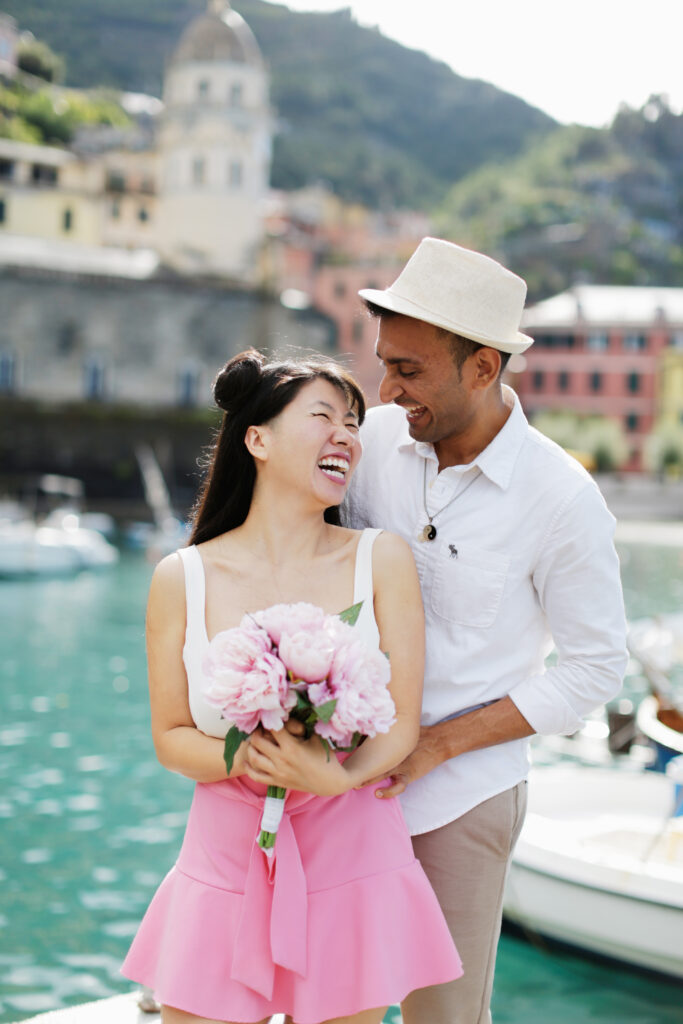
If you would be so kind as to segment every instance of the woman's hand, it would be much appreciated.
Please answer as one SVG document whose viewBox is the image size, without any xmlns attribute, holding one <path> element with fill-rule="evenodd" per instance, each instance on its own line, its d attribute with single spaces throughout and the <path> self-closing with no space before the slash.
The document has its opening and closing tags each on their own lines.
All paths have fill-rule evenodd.
<svg viewBox="0 0 683 1024">
<path fill-rule="evenodd" d="M 308 740 L 294 736 L 285 728 L 274 732 L 259 730 L 253 733 L 245 747 L 245 774 L 255 782 L 311 793 L 320 796 L 340 795 L 353 787 L 353 781 L 333 752 L 328 755 L 320 739 L 315 735 Z"/>
</svg>

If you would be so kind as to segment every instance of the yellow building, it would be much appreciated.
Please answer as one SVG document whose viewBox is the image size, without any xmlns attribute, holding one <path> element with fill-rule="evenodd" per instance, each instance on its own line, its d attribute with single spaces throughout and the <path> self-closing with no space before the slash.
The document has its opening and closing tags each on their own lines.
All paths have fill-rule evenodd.
<svg viewBox="0 0 683 1024">
<path fill-rule="evenodd" d="M 657 419 L 658 425 L 683 428 L 683 331 L 675 343 L 668 347 L 661 353 L 659 367 L 658 394 L 658 414 Z"/>
<path fill-rule="evenodd" d="M 106 148 L 91 153 L 0 139 L 0 245 L 3 234 L 111 249 L 156 250 L 162 262 L 180 273 L 210 275 L 247 283 L 257 282 L 270 174 L 272 118 L 268 92 L 268 74 L 256 40 L 241 16 L 231 9 L 227 0 L 209 0 L 207 11 L 188 24 L 166 69 L 163 110 L 159 117 L 155 138 L 144 148 Z"/>
<path fill-rule="evenodd" d="M 0 229 L 13 235 L 72 241 L 84 244 L 98 245 L 101 241 L 101 169 L 83 162 L 67 150 L 0 139 Z"/>
</svg>

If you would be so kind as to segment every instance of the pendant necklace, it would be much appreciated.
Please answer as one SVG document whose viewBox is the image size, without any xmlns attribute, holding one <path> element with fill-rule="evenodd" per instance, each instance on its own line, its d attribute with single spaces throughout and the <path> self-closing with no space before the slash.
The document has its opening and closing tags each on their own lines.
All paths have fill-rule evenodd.
<svg viewBox="0 0 683 1024">
<path fill-rule="evenodd" d="M 441 508 L 430 516 L 427 505 L 427 458 L 424 462 L 423 487 L 423 502 L 425 514 L 429 522 L 423 528 L 420 535 L 420 539 L 424 541 L 431 541 L 435 539 L 437 535 L 437 529 L 433 524 L 433 520 L 463 494 L 481 475 L 481 470 L 459 491 Z"/>
</svg>

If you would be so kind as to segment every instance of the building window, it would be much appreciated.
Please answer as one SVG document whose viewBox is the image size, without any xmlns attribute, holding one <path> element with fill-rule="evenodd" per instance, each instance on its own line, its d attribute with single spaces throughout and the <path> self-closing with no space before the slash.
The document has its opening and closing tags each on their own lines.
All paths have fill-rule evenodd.
<svg viewBox="0 0 683 1024">
<path fill-rule="evenodd" d="M 62 221 L 62 228 L 65 233 L 71 232 L 73 228 L 73 212 L 70 207 L 63 210 Z"/>
<path fill-rule="evenodd" d="M 646 337 L 644 335 L 631 333 L 624 335 L 623 342 L 623 349 L 629 351 L 642 351 L 646 349 L 647 345 Z"/>
<path fill-rule="evenodd" d="M 630 393 L 638 393 L 640 390 L 641 380 L 640 375 L 636 372 L 630 372 L 627 376 L 627 388 Z"/>
<path fill-rule="evenodd" d="M 74 321 L 65 321 L 59 327 L 57 333 L 57 351 L 60 356 L 67 357 L 77 350 L 80 344 L 81 336 L 81 332 L 78 323 Z"/>
<path fill-rule="evenodd" d="M 149 214 L 147 208 L 142 205 L 138 210 L 138 220 L 142 223 L 146 223 L 149 219 Z"/>
<path fill-rule="evenodd" d="M 193 366 L 188 366 L 181 370 L 178 376 L 178 403 L 183 406 L 194 406 L 198 403 L 199 389 L 199 371 Z"/>
<path fill-rule="evenodd" d="M 609 347 L 609 337 L 607 333 L 590 333 L 587 337 L 587 348 L 592 351 L 606 351 Z"/>
<path fill-rule="evenodd" d="M 5 223 L 7 218 L 7 211 L 6 202 L 4 199 L 0 199 L 0 224 Z"/>
<path fill-rule="evenodd" d="M 234 188 L 238 188 L 241 187 L 243 179 L 243 167 L 241 161 L 232 161 L 229 166 L 228 178 L 230 186 Z"/>
<path fill-rule="evenodd" d="M 110 211 L 110 215 L 112 219 L 119 219 L 121 213 L 120 202 L 118 199 L 114 199 L 111 204 Z"/>
<path fill-rule="evenodd" d="M 532 386 L 535 391 L 540 391 L 543 389 L 545 381 L 545 376 L 544 371 L 540 370 L 535 370 L 532 375 Z"/>
<path fill-rule="evenodd" d="M 626 430 L 630 432 L 634 432 L 638 430 L 639 426 L 639 418 L 638 414 L 634 413 L 628 413 L 625 418 L 625 422 Z"/>
<path fill-rule="evenodd" d="M 235 82 L 230 86 L 229 102 L 232 107 L 241 107 L 243 104 L 243 85 L 239 82 Z"/>
<path fill-rule="evenodd" d="M 602 373 L 598 371 L 593 371 L 589 376 L 589 384 L 591 391 L 596 393 L 601 391 L 603 382 Z"/>
<path fill-rule="evenodd" d="M 101 355 L 91 355 L 85 360 L 84 367 L 84 395 L 86 399 L 93 400 L 101 400 L 105 397 L 106 387 L 105 363 Z"/>
<path fill-rule="evenodd" d="M 126 180 L 125 175 L 121 170 L 115 169 L 108 169 L 106 176 L 106 189 L 111 192 L 122 193 L 126 191 Z"/>
<path fill-rule="evenodd" d="M 210 84 L 209 80 L 205 79 L 201 79 L 198 83 L 197 90 L 198 97 L 201 99 L 207 98 L 209 96 L 210 88 Z"/>
<path fill-rule="evenodd" d="M 56 185 L 58 180 L 58 169 L 52 166 L 37 164 L 31 166 L 31 180 L 33 184 L 41 186 L 52 187 Z"/>
<path fill-rule="evenodd" d="M 538 334 L 535 337 L 536 345 L 541 348 L 570 349 L 574 348 L 576 340 L 574 334 Z"/>
<path fill-rule="evenodd" d="M 559 371 L 557 380 L 558 384 L 558 389 L 563 392 L 565 392 L 569 389 L 570 381 L 570 375 L 568 371 L 561 370 L 563 371 Z"/>
<path fill-rule="evenodd" d="M 13 352 L 4 351 L 0 351 L 0 393 L 9 394 L 15 390 L 15 356 Z"/>
<path fill-rule="evenodd" d="M 202 185 L 205 181 L 205 160 L 201 157 L 197 157 L 193 159 L 192 168 L 192 182 L 196 185 Z"/>
<path fill-rule="evenodd" d="M 0 159 L 0 180 L 11 181 L 14 175 L 14 161 L 6 159 Z"/>
</svg>

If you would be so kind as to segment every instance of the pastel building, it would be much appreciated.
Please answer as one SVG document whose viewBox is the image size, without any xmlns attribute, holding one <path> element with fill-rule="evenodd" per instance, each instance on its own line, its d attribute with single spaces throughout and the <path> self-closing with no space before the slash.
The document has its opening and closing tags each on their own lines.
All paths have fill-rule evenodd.
<svg viewBox="0 0 683 1024">
<path fill-rule="evenodd" d="M 155 250 L 162 264 L 181 274 L 215 277 L 249 286 L 258 284 L 270 171 L 272 116 L 269 100 L 269 76 L 254 35 L 226 0 L 210 0 L 207 10 L 189 23 L 166 67 L 163 105 L 157 100 L 153 131 L 147 137 L 139 131 L 115 132 L 98 146 L 88 139 L 76 140 L 72 149 L 27 144 L 0 138 L 0 246 L 5 235 L 126 250 Z M 4 24 L 0 21 L 0 44 Z"/>
<path fill-rule="evenodd" d="M 630 449 L 626 469 L 641 469 L 644 441 L 663 412 L 663 405 L 683 413 L 683 398 L 669 393 L 669 366 L 678 366 L 683 349 L 683 288 L 653 288 L 586 284 L 576 286 L 527 309 L 523 321 L 523 329 L 535 338 L 535 344 L 510 366 L 517 390 L 528 414 L 552 410 L 570 410 L 577 413 L 598 414 L 620 420 Z"/>
</svg>

